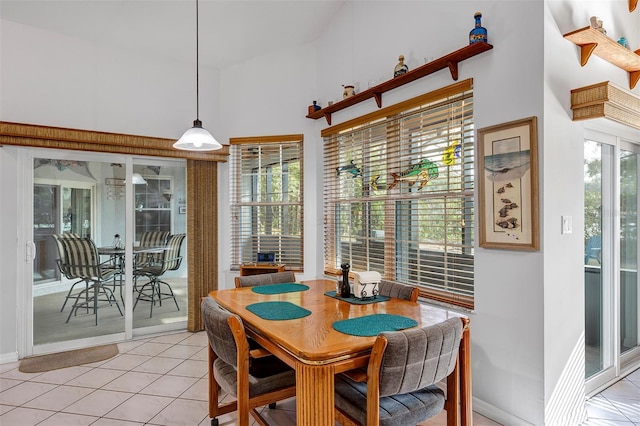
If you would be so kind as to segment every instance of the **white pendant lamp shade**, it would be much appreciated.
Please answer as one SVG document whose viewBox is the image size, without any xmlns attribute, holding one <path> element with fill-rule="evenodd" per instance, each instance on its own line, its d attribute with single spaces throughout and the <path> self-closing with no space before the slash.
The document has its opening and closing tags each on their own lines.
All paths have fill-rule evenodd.
<svg viewBox="0 0 640 426">
<path fill-rule="evenodd" d="M 143 184 L 147 184 L 147 181 L 138 173 L 133 173 L 132 178 L 132 182 L 134 185 Z"/>
<path fill-rule="evenodd" d="M 192 128 L 186 130 L 180 139 L 172 146 L 177 149 L 192 151 L 208 151 L 221 149 L 222 145 L 205 129 L 202 127 L 202 123 L 200 120 L 196 119 Z"/>
<path fill-rule="evenodd" d="M 199 119 L 199 25 L 198 0 L 196 0 L 196 118 L 193 123 L 193 127 L 187 130 L 178 141 L 173 144 L 173 148 L 190 151 L 209 151 L 221 149 L 222 145 L 205 129 L 202 127 L 202 123 Z"/>
</svg>

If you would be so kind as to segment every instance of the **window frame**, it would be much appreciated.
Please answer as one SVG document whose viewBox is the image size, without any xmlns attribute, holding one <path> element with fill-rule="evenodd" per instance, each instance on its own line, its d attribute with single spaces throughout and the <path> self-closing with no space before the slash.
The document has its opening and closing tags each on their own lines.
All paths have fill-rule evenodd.
<svg viewBox="0 0 640 426">
<path fill-rule="evenodd" d="M 323 130 L 321 134 L 325 142 L 324 173 L 324 213 L 325 217 L 324 252 L 324 273 L 330 275 L 340 274 L 339 265 L 345 261 L 340 255 L 343 246 L 352 247 L 354 240 L 361 242 L 362 252 L 352 267 L 363 267 L 380 272 L 384 279 L 418 286 L 422 297 L 470 309 L 474 307 L 475 197 L 475 132 L 473 118 L 473 99 L 472 78 Z M 411 185 L 401 182 L 390 185 L 390 172 L 400 173 L 417 164 L 425 164 L 419 158 L 441 158 L 444 147 L 451 146 L 456 136 L 461 139 L 462 148 L 458 189 L 450 188 L 440 191 L 431 188 L 434 183 L 419 180 Z M 452 199 L 460 205 L 458 217 L 460 231 L 450 231 L 445 215 L 443 242 L 435 241 L 428 250 L 418 233 L 426 226 L 430 230 L 429 217 L 435 217 L 431 206 L 421 210 L 427 219 L 414 219 L 412 214 L 418 210 L 416 206 L 441 200 L 444 213 L 457 211 L 446 206 Z M 431 117 L 431 112 L 441 108 L 453 107 L 460 102 L 461 119 L 458 133 L 447 133 L 442 142 L 437 142 L 439 137 L 428 137 L 429 119 L 441 119 L 433 127 L 441 131 L 444 122 L 448 127 L 453 120 Z M 352 175 L 358 174 L 362 181 L 360 194 L 356 188 L 351 195 L 339 181 L 341 171 L 349 171 L 350 166 Z M 370 213 L 376 209 L 383 215 L 382 247 L 373 241 L 376 237 L 372 223 L 377 219 Z M 381 195 L 374 185 L 374 170 L 380 163 L 386 164 L 378 176 L 385 176 L 387 188 Z M 427 118 L 427 122 L 416 126 L 415 134 L 405 128 L 403 120 L 411 121 L 412 117 Z M 339 226 L 350 226 L 362 232 L 350 230 L 349 243 L 343 244 Z M 446 239 L 450 232 L 459 232 L 459 247 Z M 337 217 L 342 206 L 352 208 L 348 219 Z M 360 160 L 349 164 L 349 148 L 362 151 L 352 155 Z M 354 139 L 353 146 L 341 146 L 341 137 Z M 453 168 L 437 164 L 440 168 L 440 174 Z M 410 207 L 400 219 L 403 204 Z M 433 256 L 441 247 L 442 259 Z M 442 179 L 434 178 L 435 185 L 442 186 Z M 368 138 L 358 132 L 379 135 Z M 374 155 L 390 157 L 385 159 L 375 160 Z M 354 218 L 363 224 L 347 223 Z M 353 258 L 350 253 L 345 256 L 348 262 Z M 375 154 L 373 150 L 380 150 L 384 154 Z M 344 190 L 342 199 L 336 195 Z"/>
<path fill-rule="evenodd" d="M 285 269 L 300 272 L 304 271 L 304 175 L 303 146 L 304 139 L 302 134 L 230 138 L 231 150 L 230 164 L 231 242 L 231 270 L 238 270 L 242 264 L 256 263 L 258 252 L 275 252 L 275 263 L 284 264 Z M 291 175 L 289 168 L 294 161 L 299 164 L 298 196 L 290 198 L 289 183 Z M 262 171 L 254 167 L 247 172 L 242 164 L 244 155 L 250 152 L 261 159 L 257 162 Z M 277 149 L 280 155 L 278 163 L 261 165 L 262 159 L 267 157 Z M 266 218 L 273 214 L 277 216 L 276 221 L 261 221 L 269 229 L 262 232 L 257 229 L 260 216 Z M 242 190 L 242 185 L 249 185 L 251 189 L 250 198 Z M 289 161 L 283 156 L 291 149 L 295 153 Z M 273 180 L 280 168 L 281 179 L 274 186 Z M 278 232 L 273 233 L 272 223 L 280 224 Z M 279 182 L 281 185 L 280 192 L 272 192 Z M 245 230 L 248 219 L 251 223 L 251 231 Z M 298 222 L 294 223 L 291 215 L 298 217 Z M 280 196 L 280 200 L 272 200 L 273 195 Z M 256 213 L 263 209 L 263 214 L 256 217 Z M 242 242 L 248 238 L 252 240 L 247 244 Z M 248 208 L 251 213 L 244 213 Z M 263 190 L 262 185 L 267 185 Z"/>
</svg>

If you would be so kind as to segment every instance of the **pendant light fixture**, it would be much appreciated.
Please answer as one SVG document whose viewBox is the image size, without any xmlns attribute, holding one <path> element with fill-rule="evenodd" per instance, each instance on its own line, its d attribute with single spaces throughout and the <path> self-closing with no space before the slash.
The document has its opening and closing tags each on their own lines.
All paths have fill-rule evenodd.
<svg viewBox="0 0 640 426">
<path fill-rule="evenodd" d="M 221 149 L 222 145 L 205 129 L 202 127 L 202 123 L 199 119 L 199 19 L 198 0 L 196 0 L 196 110 L 196 119 L 193 123 L 193 127 L 187 130 L 178 141 L 173 144 L 173 148 L 190 151 L 209 151 Z"/>
</svg>

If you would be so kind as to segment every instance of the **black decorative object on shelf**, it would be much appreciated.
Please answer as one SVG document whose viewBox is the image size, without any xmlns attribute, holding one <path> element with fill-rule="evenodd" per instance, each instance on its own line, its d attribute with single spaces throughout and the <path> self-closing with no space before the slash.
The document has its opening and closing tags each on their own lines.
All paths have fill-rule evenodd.
<svg viewBox="0 0 640 426">
<path fill-rule="evenodd" d="M 481 22 L 482 15 L 479 11 L 474 14 L 475 23 L 475 27 L 470 31 L 469 36 L 469 45 L 477 42 L 487 42 L 487 32 L 486 28 L 482 27 Z"/>
</svg>

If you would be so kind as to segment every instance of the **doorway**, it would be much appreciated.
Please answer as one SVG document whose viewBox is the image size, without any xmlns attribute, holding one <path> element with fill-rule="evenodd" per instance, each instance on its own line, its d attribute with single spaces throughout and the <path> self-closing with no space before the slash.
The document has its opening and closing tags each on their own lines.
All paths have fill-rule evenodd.
<svg viewBox="0 0 640 426">
<path fill-rule="evenodd" d="M 585 141 L 585 187 L 585 232 L 584 255 L 585 291 L 585 373 L 587 393 L 592 393 L 622 376 L 640 360 L 638 308 L 640 304 L 638 289 L 638 269 L 639 259 L 637 226 L 639 202 L 638 191 L 640 187 L 640 146 L 611 135 L 590 131 Z"/>
<path fill-rule="evenodd" d="M 24 199 L 31 204 L 22 211 L 31 212 L 33 226 L 26 234 L 26 242 L 32 241 L 36 251 L 32 264 L 26 264 L 33 283 L 26 301 L 31 305 L 25 309 L 28 323 L 26 355 L 125 340 L 135 336 L 166 331 L 186 329 L 187 313 L 187 255 L 184 241 L 173 251 L 169 251 L 170 236 L 186 233 L 186 165 L 186 161 L 99 154 L 32 149 L 25 160 L 32 173 L 32 180 L 26 183 L 32 196 Z M 140 247 L 144 232 L 161 230 L 166 237 L 151 247 Z M 156 288 L 173 295 L 172 300 L 158 299 Z M 167 256 L 179 257 L 179 262 L 172 262 L 172 268 L 163 268 Z M 92 276 L 81 275 L 87 267 L 86 263 L 93 265 Z M 80 258 L 78 246 L 92 254 Z M 61 239 L 74 242 L 58 244 Z"/>
</svg>

